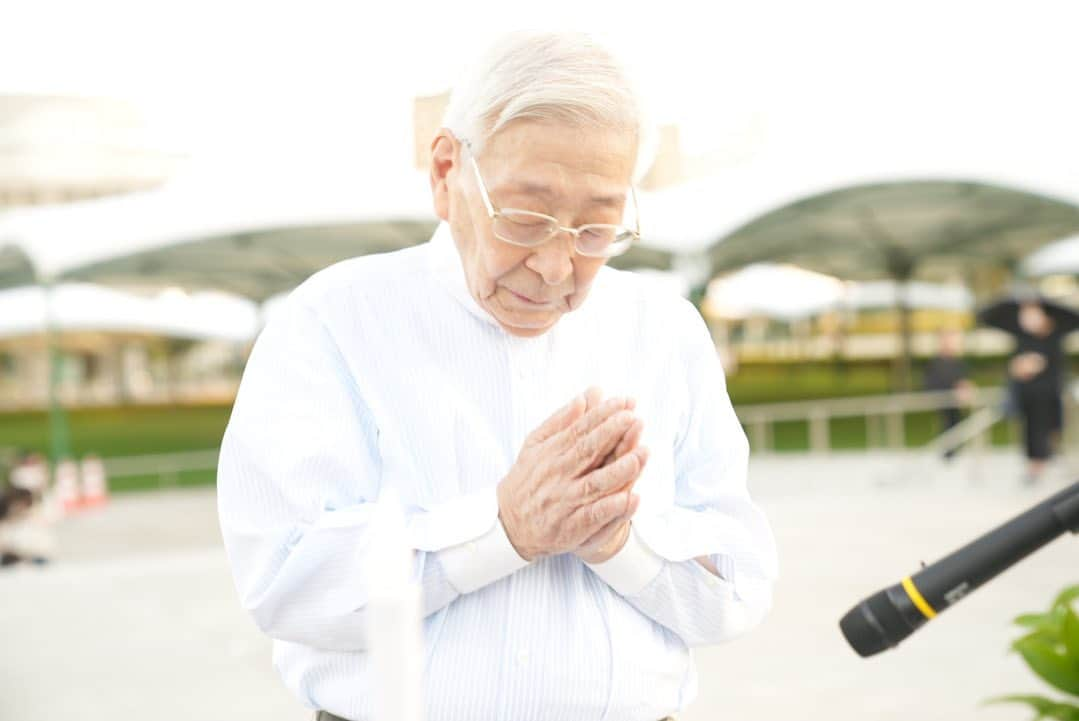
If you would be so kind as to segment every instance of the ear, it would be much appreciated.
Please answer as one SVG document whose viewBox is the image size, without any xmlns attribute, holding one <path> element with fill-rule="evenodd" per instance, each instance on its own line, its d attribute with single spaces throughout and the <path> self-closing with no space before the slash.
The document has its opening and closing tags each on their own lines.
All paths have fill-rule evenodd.
<svg viewBox="0 0 1079 721">
<path fill-rule="evenodd" d="M 460 157 L 460 143 L 450 130 L 441 128 L 431 144 L 431 158 L 429 174 L 435 212 L 438 217 L 444 221 L 450 221 L 450 184 L 455 181 L 456 172 Z"/>
</svg>

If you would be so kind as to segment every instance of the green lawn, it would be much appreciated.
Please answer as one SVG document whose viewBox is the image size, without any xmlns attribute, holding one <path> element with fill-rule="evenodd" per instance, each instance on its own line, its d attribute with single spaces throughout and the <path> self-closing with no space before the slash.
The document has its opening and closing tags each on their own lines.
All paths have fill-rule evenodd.
<svg viewBox="0 0 1079 721">
<path fill-rule="evenodd" d="M 106 457 L 218 448 L 231 408 L 224 406 L 153 406 L 69 411 L 72 448 L 77 457 L 91 452 Z M 729 379 L 728 388 L 735 405 L 779 401 L 888 393 L 891 376 L 887 364 L 863 364 L 842 368 L 828 363 L 804 364 L 775 364 L 746 367 Z M 25 448 L 48 454 L 48 415 L 43 412 L 0 414 L 0 448 Z M 853 450 L 866 447 L 868 433 L 864 418 L 833 419 L 831 423 L 832 448 Z M 190 485 L 214 483 L 213 470 L 186 473 L 174 478 L 117 478 L 113 482 L 114 491 L 169 485 Z M 781 451 L 807 450 L 810 438 L 806 422 L 778 423 L 773 432 L 774 448 Z M 940 432 L 936 413 L 917 413 L 906 417 L 907 445 L 919 446 Z M 999 383 L 1001 364 L 988 362 L 972 369 L 977 382 L 989 385 Z M 992 430 L 994 444 L 1013 443 L 1016 434 L 1010 423 L 1000 423 Z"/>
<path fill-rule="evenodd" d="M 219 446 L 232 406 L 148 406 L 69 411 L 72 450 L 76 457 L 92 452 L 104 457 L 136 455 L 212 449 Z M 36 451 L 47 455 L 49 451 L 49 420 L 46 412 L 0 414 L 0 449 L 16 448 Z M 177 477 L 122 477 L 109 480 L 112 491 L 136 490 L 169 485 L 183 486 L 212 484 L 215 479 L 215 470 L 184 472 Z"/>
<path fill-rule="evenodd" d="M 890 364 L 882 361 L 851 363 L 816 361 L 759 363 L 744 366 L 728 379 L 728 389 L 734 404 L 745 404 L 884 394 L 892 392 L 893 376 Z M 978 358 L 967 361 L 971 380 L 981 386 L 997 387 L 1004 383 L 1004 358 Z M 924 363 L 916 362 L 912 371 L 913 390 L 920 390 Z M 1073 359 L 1071 371 L 1073 376 L 1079 371 L 1079 358 Z"/>
<path fill-rule="evenodd" d="M 68 411 L 73 453 L 78 456 L 94 452 L 101 456 L 120 456 L 211 449 L 219 446 L 232 406 L 143 406 Z M 47 453 L 49 449 L 48 434 L 49 425 L 48 414 L 44 412 L 0 414 L 0 447 L 19 447 Z"/>
</svg>

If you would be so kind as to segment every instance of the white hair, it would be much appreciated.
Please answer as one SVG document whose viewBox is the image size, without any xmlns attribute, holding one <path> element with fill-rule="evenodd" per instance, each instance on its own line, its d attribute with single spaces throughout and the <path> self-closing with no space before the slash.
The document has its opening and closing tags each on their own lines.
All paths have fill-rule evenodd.
<svg viewBox="0 0 1079 721">
<path fill-rule="evenodd" d="M 637 140 L 637 178 L 650 165 L 654 134 L 646 122 L 643 103 L 628 73 L 611 52 L 588 35 L 581 33 L 527 31 L 508 34 L 487 51 L 454 88 L 442 124 L 461 140 L 468 141 L 473 152 L 479 155 L 488 140 L 513 121 L 527 119 L 628 132 Z"/>
</svg>

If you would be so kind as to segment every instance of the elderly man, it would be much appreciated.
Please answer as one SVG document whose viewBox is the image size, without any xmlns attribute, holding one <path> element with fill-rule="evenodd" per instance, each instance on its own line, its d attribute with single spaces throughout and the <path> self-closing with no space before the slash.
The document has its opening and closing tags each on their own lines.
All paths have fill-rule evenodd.
<svg viewBox="0 0 1079 721">
<path fill-rule="evenodd" d="M 710 335 L 692 305 L 652 287 L 641 277 L 604 267 L 638 239 L 632 179 L 642 131 L 637 101 L 617 63 L 584 36 L 524 33 L 499 43 L 455 94 L 431 150 L 430 177 L 434 207 L 442 223 L 428 244 L 398 252 L 353 259 L 319 273 L 290 296 L 286 310 L 265 329 L 252 354 L 224 441 L 219 477 L 221 525 L 243 604 L 274 642 L 274 664 L 291 691 L 323 719 L 371 719 L 373 676 L 365 639 L 366 566 L 379 545 L 370 523 L 382 489 L 392 488 L 404 504 L 424 608 L 424 684 L 428 721 L 658 720 L 687 707 L 698 685 L 689 648 L 726 641 L 757 624 L 769 608 L 776 563 L 771 528 L 746 491 L 747 441 L 732 410 Z"/>
</svg>

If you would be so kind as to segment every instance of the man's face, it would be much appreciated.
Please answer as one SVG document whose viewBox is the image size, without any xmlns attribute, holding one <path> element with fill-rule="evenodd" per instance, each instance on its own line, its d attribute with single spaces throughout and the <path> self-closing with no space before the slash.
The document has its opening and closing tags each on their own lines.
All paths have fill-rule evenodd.
<svg viewBox="0 0 1079 721">
<path fill-rule="evenodd" d="M 529 121 L 517 121 L 490 139 L 477 160 L 493 206 L 538 212 L 553 216 L 566 228 L 591 223 L 621 223 L 636 152 L 636 140 L 631 134 Z M 468 155 L 469 151 L 462 146 L 447 179 L 449 194 L 448 220 L 461 257 L 469 289 L 474 298 L 509 333 L 527 338 L 547 332 L 566 312 L 578 308 L 584 301 L 595 276 L 606 260 L 576 254 L 572 235 L 562 232 L 538 247 L 526 248 L 509 244 L 495 237 Z"/>
<path fill-rule="evenodd" d="M 1050 320 L 1040 304 L 1028 302 L 1021 304 L 1019 311 L 1019 325 L 1025 331 L 1033 335 L 1043 335 L 1049 330 Z"/>
<path fill-rule="evenodd" d="M 940 352 L 942 356 L 951 357 L 955 357 L 961 355 L 962 351 L 962 336 L 960 332 L 951 329 L 941 331 L 939 335 Z"/>
</svg>

